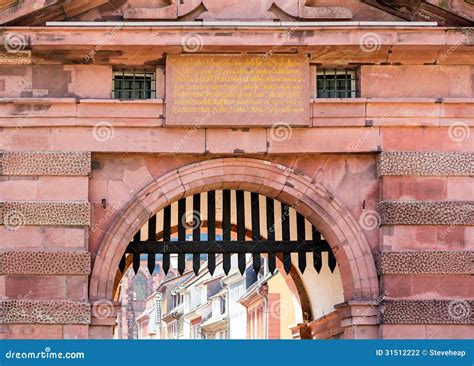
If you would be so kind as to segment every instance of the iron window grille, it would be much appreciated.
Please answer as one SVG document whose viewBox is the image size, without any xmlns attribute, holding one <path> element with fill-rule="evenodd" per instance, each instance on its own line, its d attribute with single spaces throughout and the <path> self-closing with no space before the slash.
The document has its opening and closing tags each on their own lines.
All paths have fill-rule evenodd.
<svg viewBox="0 0 474 366">
<path fill-rule="evenodd" d="M 130 71 L 126 70 L 115 71 L 113 75 L 113 99 L 152 99 L 156 98 L 156 77 L 155 72 L 149 72 L 145 70 L 136 70 L 134 69 Z"/>
<path fill-rule="evenodd" d="M 328 69 L 324 68 L 317 71 L 317 98 L 356 98 L 358 95 L 358 83 L 356 70 L 348 69 Z"/>
</svg>

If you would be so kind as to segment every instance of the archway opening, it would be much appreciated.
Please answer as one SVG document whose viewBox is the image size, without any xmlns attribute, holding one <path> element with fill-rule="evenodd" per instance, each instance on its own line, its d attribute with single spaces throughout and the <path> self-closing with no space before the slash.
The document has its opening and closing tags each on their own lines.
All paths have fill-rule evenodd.
<svg viewBox="0 0 474 366">
<path fill-rule="evenodd" d="M 318 230 L 329 245 L 336 259 L 337 265 L 334 272 L 339 274 L 342 287 L 344 306 L 354 306 L 350 304 L 365 304 L 373 310 L 373 304 L 379 293 L 377 275 L 370 247 L 358 223 L 336 197 L 318 183 L 303 175 L 297 174 L 287 167 L 267 161 L 257 159 L 225 158 L 204 161 L 182 167 L 165 175 L 150 183 L 137 194 L 121 209 L 114 222 L 103 238 L 95 258 L 89 293 L 93 309 L 93 325 L 102 338 L 107 334 L 106 328 L 111 329 L 110 318 L 102 319 L 94 315 L 94 308 L 99 313 L 99 307 L 103 302 L 110 303 L 113 299 L 113 294 L 117 287 L 117 269 L 135 234 L 148 220 L 161 210 L 179 200 L 195 194 L 212 190 L 243 190 L 275 199 L 289 207 L 293 207 Z M 325 317 L 326 312 L 314 308 L 313 298 L 329 298 L 320 282 L 313 279 L 306 284 L 304 278 L 313 266 L 308 266 L 303 277 L 304 288 L 310 293 L 312 309 L 315 317 Z M 340 319 L 332 319 L 337 323 L 341 324 Z M 323 288 L 323 293 L 313 290 Z M 370 335 L 375 335 L 375 329 L 370 331 Z M 330 258 L 323 258 L 323 262 L 328 262 Z M 348 332 L 346 336 L 351 337 L 352 332 Z M 340 314 L 348 312 L 336 310 Z M 291 261 L 297 263 L 297 259 Z"/>
<path fill-rule="evenodd" d="M 239 190 L 218 190 L 198 193 L 178 200 L 154 214 L 135 234 L 120 262 L 115 281 L 114 298 L 122 304 L 115 333 L 115 338 L 155 338 L 164 339 L 187 338 L 292 338 L 292 327 L 314 320 L 313 312 L 321 315 L 333 311 L 336 303 L 343 301 L 342 283 L 334 255 L 329 245 L 313 225 L 293 207 L 257 193 Z M 309 294 L 316 295 L 314 289 L 306 289 L 312 281 L 325 296 L 311 302 Z M 148 287 L 142 283 L 137 289 L 137 276 L 141 279 L 146 275 Z M 146 297 L 142 296 L 144 287 L 148 289 Z"/>
</svg>

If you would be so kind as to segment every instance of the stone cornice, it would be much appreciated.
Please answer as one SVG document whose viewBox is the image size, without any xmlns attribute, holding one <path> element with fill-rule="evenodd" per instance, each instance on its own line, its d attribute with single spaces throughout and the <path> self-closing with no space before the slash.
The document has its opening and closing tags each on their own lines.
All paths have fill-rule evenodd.
<svg viewBox="0 0 474 366">
<path fill-rule="evenodd" d="M 282 23 L 282 26 L 264 27 L 250 24 L 236 29 L 235 24 L 227 26 L 205 25 L 199 26 L 198 22 L 177 24 L 173 26 L 144 26 L 124 27 L 122 22 L 113 23 L 108 22 L 101 27 L 96 22 L 94 26 L 80 27 L 76 26 L 23 27 L 3 27 L 4 32 L 16 32 L 29 41 L 29 45 L 33 50 L 37 47 L 79 47 L 83 46 L 92 49 L 98 44 L 106 48 L 114 45 L 118 47 L 129 46 L 159 46 L 170 49 L 177 46 L 181 48 L 184 35 L 190 32 L 198 32 L 203 40 L 203 44 L 210 49 L 226 46 L 230 48 L 245 49 L 258 47 L 271 48 L 275 45 L 275 36 L 287 34 L 292 25 L 291 23 Z M 425 27 L 403 26 L 396 27 L 360 25 L 365 23 L 347 25 L 341 24 L 328 27 L 312 24 L 302 25 L 295 29 L 290 47 L 304 46 L 306 51 L 319 46 L 359 46 L 360 38 L 369 32 L 376 32 L 383 41 L 383 46 L 393 46 L 397 45 L 410 46 L 430 46 L 434 49 L 451 45 L 461 46 L 470 44 L 462 28 Z M 115 27 L 120 30 L 111 37 L 103 37 Z M 229 32 L 230 37 L 222 37 L 216 34 L 223 30 Z"/>
</svg>

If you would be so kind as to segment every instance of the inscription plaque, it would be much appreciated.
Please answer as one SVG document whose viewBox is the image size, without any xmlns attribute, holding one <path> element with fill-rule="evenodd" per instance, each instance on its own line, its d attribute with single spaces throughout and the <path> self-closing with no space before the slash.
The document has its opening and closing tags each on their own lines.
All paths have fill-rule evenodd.
<svg viewBox="0 0 474 366">
<path fill-rule="evenodd" d="M 297 126 L 309 126 L 309 60 L 303 55 L 274 55 L 267 58 L 257 55 L 168 55 L 166 67 L 166 124 L 181 126 L 203 125 L 218 126 L 269 126 L 279 123 Z"/>
</svg>

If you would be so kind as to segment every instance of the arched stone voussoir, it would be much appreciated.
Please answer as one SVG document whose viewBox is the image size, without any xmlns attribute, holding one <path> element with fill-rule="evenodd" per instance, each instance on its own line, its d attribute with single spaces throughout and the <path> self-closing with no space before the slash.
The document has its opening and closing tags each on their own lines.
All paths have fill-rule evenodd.
<svg viewBox="0 0 474 366">
<path fill-rule="evenodd" d="M 112 299 L 114 281 L 119 262 L 130 240 L 134 234 L 152 215 L 171 203 L 185 196 L 214 189 L 243 189 L 279 199 L 285 204 L 292 205 L 312 223 L 316 226 L 329 243 L 338 261 L 344 286 L 344 296 L 346 301 L 357 299 L 376 299 L 379 295 L 379 290 L 376 269 L 369 245 L 360 227 L 348 210 L 326 189 L 303 174 L 298 174 L 286 166 L 259 159 L 243 158 L 219 158 L 191 164 L 158 178 L 140 191 L 137 195 L 130 197 L 130 202 L 119 214 L 102 240 L 94 265 L 91 279 L 90 294 L 91 299 Z"/>
</svg>

